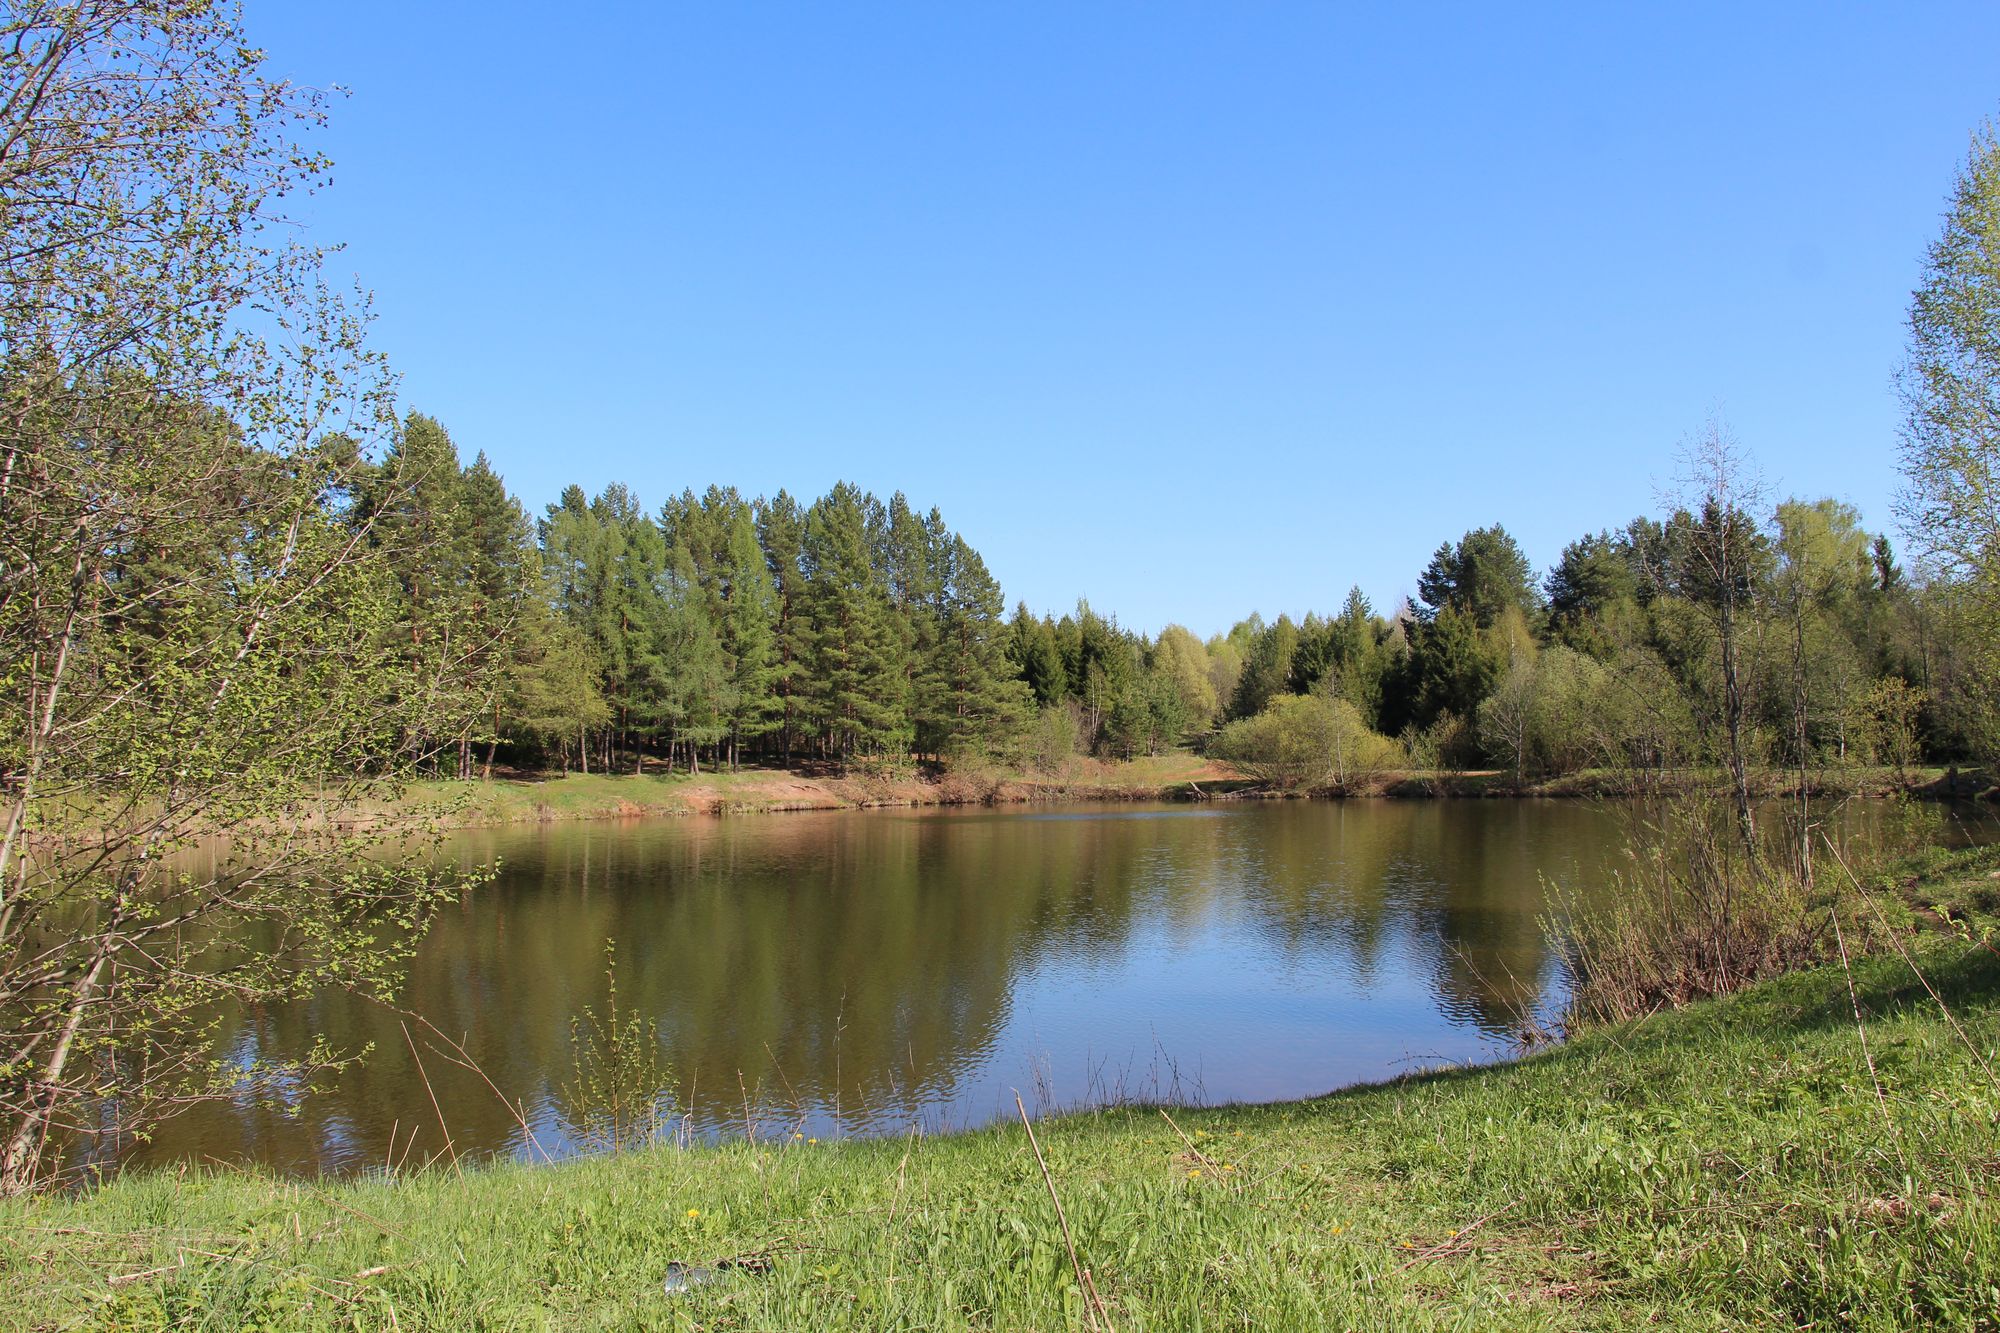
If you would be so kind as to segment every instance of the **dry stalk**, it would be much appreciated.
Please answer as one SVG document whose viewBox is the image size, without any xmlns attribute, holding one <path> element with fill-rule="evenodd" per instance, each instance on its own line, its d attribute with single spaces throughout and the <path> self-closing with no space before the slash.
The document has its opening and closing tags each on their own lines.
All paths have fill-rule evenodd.
<svg viewBox="0 0 2000 1333">
<path fill-rule="evenodd" d="M 1080 1290 L 1086 1301 L 1086 1311 L 1093 1329 L 1099 1328 L 1100 1319 L 1107 1333 L 1115 1333 L 1115 1329 L 1087 1269 L 1081 1263 L 1066 1215 L 1050 1171 L 1020 1096 L 1015 1092 L 1017 1109 L 1055 1208 L 1065 1243 Z"/>
<path fill-rule="evenodd" d="M 1203 1154 L 1188 1135 L 1177 1124 L 1164 1108 L 1160 1108 L 1160 1113 L 1174 1131 L 1181 1139 L 1192 1155 L 1210 1169 L 1215 1169 L 1215 1163 Z"/>
<path fill-rule="evenodd" d="M 1882 1118 L 1896 1147 L 1899 1161 L 1906 1177 L 1910 1170 L 1900 1134 L 1890 1113 L 1868 1042 L 1865 1026 L 1851 969 L 1849 956 L 1837 912 L 1832 914 L 1832 922 L 1862 1051 Z"/>
</svg>

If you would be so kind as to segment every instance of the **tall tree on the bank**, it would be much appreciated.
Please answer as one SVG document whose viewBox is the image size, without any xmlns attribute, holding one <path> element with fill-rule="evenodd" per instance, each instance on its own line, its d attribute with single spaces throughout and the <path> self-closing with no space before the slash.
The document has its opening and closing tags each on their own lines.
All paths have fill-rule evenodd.
<svg viewBox="0 0 2000 1333">
<path fill-rule="evenodd" d="M 1059 703 L 1067 694 L 1067 674 L 1054 626 L 1048 619 L 1032 616 L 1025 603 L 1019 603 L 1009 626 L 1008 654 L 1016 672 L 1030 687 L 1036 706 L 1046 708 Z"/>
<path fill-rule="evenodd" d="M 808 720 L 820 738 L 823 754 L 842 761 L 904 748 L 908 741 L 907 678 L 899 656 L 903 647 L 887 590 L 876 573 L 863 492 L 843 481 L 807 512 L 801 558 L 805 582 L 805 651 L 802 695 Z"/>
<path fill-rule="evenodd" d="M 779 707 L 776 692 L 779 608 L 776 589 L 759 540 L 753 507 L 732 488 L 712 486 L 698 501 L 691 490 L 665 504 L 660 521 L 682 581 L 690 584 L 719 652 L 722 683 L 711 688 L 713 709 L 728 743 L 728 762 L 736 763 L 738 743 L 762 735 Z M 687 647 L 696 657 L 686 666 L 690 677 L 706 677 L 707 641 L 691 623 Z"/>
<path fill-rule="evenodd" d="M 1442 543 L 1419 578 L 1419 593 L 1430 616 L 1448 607 L 1472 618 L 1480 629 L 1492 629 L 1510 609 L 1520 612 L 1531 624 L 1540 615 L 1541 601 L 1529 561 L 1513 538 L 1497 524 L 1468 532 L 1456 543 Z"/>
<path fill-rule="evenodd" d="M 1762 503 L 1762 487 L 1743 448 L 1718 423 L 1712 422 L 1683 453 L 1681 484 L 1687 504 L 1666 526 L 1661 578 L 1667 587 L 1709 620 L 1713 628 L 1715 677 L 1708 714 L 1715 719 L 1728 772 L 1737 827 L 1747 855 L 1757 857 L 1754 811 L 1749 785 L 1751 755 L 1749 695 L 1744 637 L 1770 574 L 1771 551 L 1751 512 Z"/>
<path fill-rule="evenodd" d="M 402 606 L 394 636 L 424 681 L 447 725 L 457 777 L 471 777 L 474 740 L 497 741 L 496 708 L 528 591 L 529 542 L 526 517 L 481 453 L 472 466 L 463 468 L 449 432 L 433 418 L 410 412 L 379 469 L 362 492 L 360 512 L 401 589 Z M 405 744 L 411 752 L 429 752 L 433 737 L 410 737 Z"/>
<path fill-rule="evenodd" d="M 926 674 L 935 695 L 929 723 L 936 731 L 935 751 L 948 756 L 975 750 L 994 751 L 1016 734 L 1024 724 L 1030 693 L 1007 657 L 1007 630 L 1001 618 L 1005 606 L 1001 591 L 979 555 L 961 537 L 952 534 L 947 543 L 940 613 L 936 626 L 932 669 Z"/>
<path fill-rule="evenodd" d="M 920 752 L 941 753 L 945 746 L 947 706 L 937 657 L 950 575 L 950 536 L 937 509 L 919 518 L 899 490 L 871 522 L 876 565 L 891 608 L 890 624 L 898 641 L 893 654 L 903 672 L 902 695 L 910 717 L 913 744 Z"/>
<path fill-rule="evenodd" d="M 2000 140 L 1990 122 L 1974 135 L 1967 161 L 1956 178 L 1942 236 L 1932 245 L 1909 311 L 1909 351 L 1897 382 L 1905 410 L 1901 454 L 1906 486 L 1898 505 L 1907 536 L 1955 623 L 1958 641 L 1973 669 L 1957 674 L 1970 730 L 1987 758 L 2000 759 Z"/>
<path fill-rule="evenodd" d="M 782 759 L 789 764 L 802 721 L 805 660 L 810 650 L 810 626 L 807 616 L 806 575 L 804 565 L 805 515 L 795 499 L 781 489 L 773 499 L 759 502 L 756 510 L 757 536 L 766 559 L 776 597 L 772 683 Z"/>
</svg>

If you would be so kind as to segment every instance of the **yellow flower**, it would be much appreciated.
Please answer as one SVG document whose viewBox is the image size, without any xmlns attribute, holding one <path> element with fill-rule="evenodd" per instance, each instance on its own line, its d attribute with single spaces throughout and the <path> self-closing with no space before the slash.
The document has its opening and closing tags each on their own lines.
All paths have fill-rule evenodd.
<svg viewBox="0 0 2000 1333">
<path fill-rule="evenodd" d="M 817 1137 L 813 1137 L 807 1140 L 809 1144 L 816 1145 L 819 1141 Z"/>
<path fill-rule="evenodd" d="M 686 1216 L 691 1219 L 699 1218 L 700 1214 L 700 1210 L 693 1208 L 689 1208 L 686 1213 Z"/>
<path fill-rule="evenodd" d="M 1201 1177 L 1201 1171 L 1198 1169 L 1192 1169 L 1188 1171 L 1187 1175 L 1189 1179 L 1195 1179 Z"/>
<path fill-rule="evenodd" d="M 790 1136 L 794 1141 L 801 1140 L 806 1136 L 799 1132 L 795 1132 Z"/>
</svg>

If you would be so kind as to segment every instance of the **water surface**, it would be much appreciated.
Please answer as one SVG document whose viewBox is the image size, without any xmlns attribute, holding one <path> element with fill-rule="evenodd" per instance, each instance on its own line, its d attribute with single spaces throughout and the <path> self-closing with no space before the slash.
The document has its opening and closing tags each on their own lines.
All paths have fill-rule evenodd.
<svg viewBox="0 0 2000 1333">
<path fill-rule="evenodd" d="M 572 1149 L 573 1016 L 606 1005 L 605 943 L 616 942 L 620 1008 L 655 1019 L 675 1109 L 688 1133 L 817 1136 L 963 1128 L 1012 1112 L 1016 1089 L 1033 1109 L 1123 1098 L 1228 1101 L 1286 1099 L 1439 1064 L 1489 1060 L 1510 1052 L 1523 1013 L 1550 1012 L 1564 984 L 1541 927 L 1553 883 L 1586 895 L 1606 891 L 1624 818 L 1615 807 L 1552 801 L 1358 801 L 940 811 L 874 811 L 568 823 L 464 832 L 450 850 L 467 861 L 501 860 L 500 876 L 445 910 L 416 955 L 404 1003 L 462 1044 L 487 1079 L 524 1108 L 535 1143 L 555 1155 Z M 301 1173 L 354 1171 L 438 1151 L 440 1110 L 460 1153 L 528 1155 L 539 1152 L 484 1080 L 420 1039 L 421 1072 L 396 1013 L 341 993 L 305 1004 L 227 1016 L 228 1048 L 239 1057 L 299 1055 L 317 1034 L 346 1049 L 373 1043 L 372 1058 L 286 1108 L 228 1104 L 187 1113 L 127 1154 L 136 1160 L 247 1159 Z"/>
</svg>

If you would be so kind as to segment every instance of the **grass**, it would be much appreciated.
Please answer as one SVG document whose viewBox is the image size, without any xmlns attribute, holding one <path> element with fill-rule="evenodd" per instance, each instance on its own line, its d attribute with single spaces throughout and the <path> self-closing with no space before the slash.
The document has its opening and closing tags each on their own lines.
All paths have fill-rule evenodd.
<svg viewBox="0 0 2000 1333">
<path fill-rule="evenodd" d="M 481 782 L 425 781 L 412 783 L 395 803 L 362 804 L 348 816 L 361 824 L 392 813 L 418 812 L 438 826 L 468 826 L 582 819 L 852 808 L 867 805 L 922 805 L 1012 803 L 1064 799 L 1170 799 L 1187 793 L 1188 783 L 1240 785 L 1229 773 L 1196 756 L 1175 754 L 1117 762 L 1078 759 L 1055 775 L 997 769 L 964 771 L 929 781 L 909 772 L 893 776 L 819 775 L 775 769 L 709 772 L 693 775 L 573 773 L 535 778 L 502 778 Z"/>
<path fill-rule="evenodd" d="M 1137 1107 L 1057 1118 L 1036 1126 L 1079 1252 L 1115 1329 L 1796 1327 L 2000 1328 L 2000 1089 L 1911 969 L 1894 953 L 1857 961 L 1852 984 L 1839 966 L 1786 976 L 1728 998 L 1585 1033 L 1566 1045 L 1501 1067 L 1438 1073 L 1284 1105 L 1160 1112 Z M 216 1167 L 130 1176 L 79 1196 L 0 1203 L 0 1326 L 26 1328 L 1055 1329 L 1092 1323 L 1028 1136 L 1018 1124 L 946 1138 L 657 1149 L 557 1165 L 443 1169 L 354 1182 L 297 1182 Z M 1912 956 L 1988 1064 L 2000 1026 L 2000 955 L 1969 933 L 1931 932 Z M 2000 878 L 2000 854 L 1936 853 L 1904 887 L 1911 902 L 1949 906 L 1971 925 Z M 662 1291 L 669 1264 L 729 1261 L 712 1281 L 677 1296 Z"/>
</svg>

